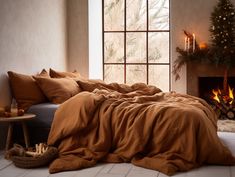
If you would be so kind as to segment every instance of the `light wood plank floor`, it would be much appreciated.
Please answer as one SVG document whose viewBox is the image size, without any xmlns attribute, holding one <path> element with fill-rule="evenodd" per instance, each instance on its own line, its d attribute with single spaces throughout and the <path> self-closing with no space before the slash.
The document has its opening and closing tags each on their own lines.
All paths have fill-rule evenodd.
<svg viewBox="0 0 235 177">
<path fill-rule="evenodd" d="M 49 174 L 47 167 L 34 169 L 23 169 L 15 167 L 12 162 L 4 159 L 4 152 L 0 150 L 0 177 L 168 177 L 163 174 L 156 171 L 138 167 L 131 164 L 124 163 L 122 164 L 100 164 L 94 167 L 81 170 L 67 172 L 63 172 L 55 174 Z M 188 172 L 182 173 L 178 173 L 172 177 L 235 177 L 235 166 L 205 166 L 200 168 L 192 170 Z"/>
</svg>

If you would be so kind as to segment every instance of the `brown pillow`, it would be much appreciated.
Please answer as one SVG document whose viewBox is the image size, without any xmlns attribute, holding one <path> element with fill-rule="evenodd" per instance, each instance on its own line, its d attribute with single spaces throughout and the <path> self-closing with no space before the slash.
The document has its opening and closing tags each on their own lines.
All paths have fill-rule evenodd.
<svg viewBox="0 0 235 177">
<path fill-rule="evenodd" d="M 8 71 L 8 74 L 12 91 L 14 98 L 15 98 L 19 108 L 26 110 L 32 105 L 42 103 L 47 101 L 47 100 L 40 88 L 38 86 L 36 82 L 33 78 L 32 76 L 28 75 L 21 74 L 10 71 Z"/>
<path fill-rule="evenodd" d="M 56 71 L 50 68 L 50 76 L 53 78 L 63 78 L 67 77 L 74 78 L 78 78 L 82 76 L 76 71 L 72 72 L 62 72 Z"/>
<path fill-rule="evenodd" d="M 50 101 L 56 104 L 60 104 L 62 103 L 71 97 L 75 95 L 81 91 L 81 90 L 78 84 L 73 79 L 69 78 L 54 78 L 38 77 L 34 77 L 34 78 L 39 86 L 43 92 L 47 97 Z"/>
<path fill-rule="evenodd" d="M 50 79 L 50 76 L 48 72 L 44 69 L 43 69 L 40 74 L 36 75 L 42 77 L 49 77 Z"/>
<path fill-rule="evenodd" d="M 104 85 L 106 85 L 102 80 L 98 80 L 86 79 L 87 80 L 83 79 L 76 79 L 76 81 L 80 87 L 83 91 L 87 91 L 91 92 L 97 88 L 98 89 L 102 89 Z"/>
</svg>

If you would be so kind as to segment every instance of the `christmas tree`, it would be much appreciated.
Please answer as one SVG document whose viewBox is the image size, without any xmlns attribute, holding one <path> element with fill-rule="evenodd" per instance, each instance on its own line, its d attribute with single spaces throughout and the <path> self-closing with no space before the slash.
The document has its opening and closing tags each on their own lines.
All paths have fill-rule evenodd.
<svg viewBox="0 0 235 177">
<path fill-rule="evenodd" d="M 221 64 L 227 66 L 225 67 L 230 68 L 235 65 L 235 10 L 233 4 L 228 0 L 219 0 L 218 4 L 217 5 L 211 15 L 211 20 L 212 24 L 210 29 L 211 35 L 211 42 L 212 44 L 211 49 L 211 53 L 213 56 L 211 58 L 211 62 L 216 64 L 217 66 Z"/>
<path fill-rule="evenodd" d="M 223 66 L 225 67 L 224 80 L 224 91 L 228 90 L 227 89 L 227 80 L 228 70 L 235 67 L 235 9 L 232 3 L 228 0 L 218 0 L 218 4 L 214 8 L 213 12 L 211 14 L 211 25 L 210 29 L 211 35 L 211 43 L 208 48 L 202 49 L 196 44 L 196 50 L 192 52 L 192 50 L 185 50 L 178 47 L 177 46 L 176 51 L 180 54 L 174 63 L 173 68 L 173 73 L 175 76 L 175 80 L 179 79 L 179 72 L 182 66 L 186 63 L 190 62 L 194 62 L 209 63 L 218 67 Z M 184 32 L 186 36 L 190 39 L 192 38 L 190 33 Z"/>
<path fill-rule="evenodd" d="M 211 62 L 217 65 L 224 65 L 225 67 L 223 86 L 223 92 L 226 93 L 228 89 L 227 79 L 228 75 L 228 70 L 233 67 L 235 66 L 235 10 L 233 4 L 228 0 L 219 0 L 218 4 L 217 5 L 211 15 L 211 20 L 212 24 L 210 29 L 211 35 L 211 39 L 212 45 L 209 54 L 209 58 Z"/>
</svg>

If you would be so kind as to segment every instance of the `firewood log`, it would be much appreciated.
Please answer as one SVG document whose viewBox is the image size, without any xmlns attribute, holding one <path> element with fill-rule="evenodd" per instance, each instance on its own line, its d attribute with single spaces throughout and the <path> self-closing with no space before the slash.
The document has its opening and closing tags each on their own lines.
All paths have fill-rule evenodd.
<svg viewBox="0 0 235 177">
<path fill-rule="evenodd" d="M 231 105 L 232 105 L 232 108 L 235 108 L 235 101 L 234 99 Z"/>
<path fill-rule="evenodd" d="M 35 147 L 35 151 L 26 151 L 25 153 L 30 156 L 33 156 L 34 157 L 43 155 L 48 149 L 48 146 L 46 144 L 42 143 L 38 144 L 36 144 Z"/>
<path fill-rule="evenodd" d="M 225 114 L 227 113 L 227 111 L 220 103 L 215 100 L 211 100 L 213 99 L 209 100 L 210 104 L 216 107 L 217 108 L 213 108 L 215 111 L 216 109 L 221 111 L 219 112 Z M 216 112 L 217 112 L 217 111 L 216 110 Z"/>
<path fill-rule="evenodd" d="M 220 119 L 225 120 L 227 119 L 227 116 L 223 114 L 220 116 Z"/>
<path fill-rule="evenodd" d="M 225 109 L 228 111 L 229 110 L 229 106 L 227 106 L 226 102 L 223 98 L 222 96 L 218 96 L 220 101 L 220 103 L 224 108 Z"/>
<path fill-rule="evenodd" d="M 226 114 L 229 119 L 234 119 L 235 116 L 233 111 L 231 110 L 226 113 L 228 114 Z"/>
</svg>

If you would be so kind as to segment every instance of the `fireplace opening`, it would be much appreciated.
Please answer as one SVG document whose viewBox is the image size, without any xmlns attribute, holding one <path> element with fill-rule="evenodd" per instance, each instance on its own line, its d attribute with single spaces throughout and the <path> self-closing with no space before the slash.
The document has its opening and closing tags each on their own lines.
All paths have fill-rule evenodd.
<svg viewBox="0 0 235 177">
<path fill-rule="evenodd" d="M 223 81 L 223 77 L 199 77 L 198 84 L 199 97 L 204 99 L 205 100 L 210 104 L 217 114 L 220 120 L 221 119 L 230 119 L 235 120 L 235 102 L 234 98 L 235 90 L 235 77 L 228 77 L 227 89 L 225 90 L 224 91 Z"/>
</svg>

